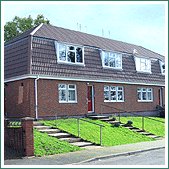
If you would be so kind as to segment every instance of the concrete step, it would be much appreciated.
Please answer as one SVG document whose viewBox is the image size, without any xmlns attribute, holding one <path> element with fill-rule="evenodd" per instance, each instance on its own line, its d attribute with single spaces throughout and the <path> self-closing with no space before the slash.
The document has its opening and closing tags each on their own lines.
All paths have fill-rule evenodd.
<svg viewBox="0 0 169 169">
<path fill-rule="evenodd" d="M 154 134 L 146 132 L 140 132 L 140 134 L 147 135 L 145 136 L 151 135 L 156 136 Z"/>
<path fill-rule="evenodd" d="M 138 132 L 141 133 L 139 132 L 144 132 L 144 130 L 138 129 L 131 129 L 133 131 Z"/>
<path fill-rule="evenodd" d="M 97 119 L 99 120 L 101 119 L 105 119 L 109 118 L 109 116 L 97 115 L 95 116 L 89 116 L 87 117 L 94 120 L 98 120 Z"/>
<path fill-rule="evenodd" d="M 57 133 L 62 132 L 58 129 L 54 129 L 50 128 L 48 129 L 39 129 L 40 132 L 45 132 L 49 134 Z"/>
<path fill-rule="evenodd" d="M 46 129 L 51 129 L 51 127 L 49 126 L 35 126 L 33 127 L 39 130 Z"/>
<path fill-rule="evenodd" d="M 70 143 L 78 142 L 82 140 L 81 138 L 71 137 L 67 137 L 69 138 L 60 138 L 60 140 L 69 142 Z"/>
<path fill-rule="evenodd" d="M 135 129 L 139 129 L 136 127 L 130 126 L 130 127 L 122 125 L 121 126 L 131 130 Z"/>
<path fill-rule="evenodd" d="M 160 136 L 152 135 L 146 135 L 149 137 L 156 139 L 161 139 L 161 137 Z"/>
<path fill-rule="evenodd" d="M 121 122 L 117 121 L 110 121 L 108 122 L 112 124 L 119 123 L 121 124 Z"/>
<path fill-rule="evenodd" d="M 85 147 L 84 148 L 89 150 L 102 148 L 102 146 L 93 145 L 89 145 Z"/>
<path fill-rule="evenodd" d="M 58 138 L 58 139 L 63 138 L 72 137 L 72 135 L 67 133 L 65 133 L 59 132 L 61 133 L 48 134 L 50 136 Z"/>
<path fill-rule="evenodd" d="M 33 124 L 35 126 L 42 126 L 43 124 L 43 123 L 36 121 L 34 121 Z"/>
<path fill-rule="evenodd" d="M 73 145 L 80 147 L 84 147 L 93 145 L 93 143 L 84 141 L 79 142 L 71 143 Z"/>
<path fill-rule="evenodd" d="M 103 118 L 99 119 L 99 120 L 104 121 L 112 121 L 112 119 L 106 118 L 101 119 Z"/>
</svg>

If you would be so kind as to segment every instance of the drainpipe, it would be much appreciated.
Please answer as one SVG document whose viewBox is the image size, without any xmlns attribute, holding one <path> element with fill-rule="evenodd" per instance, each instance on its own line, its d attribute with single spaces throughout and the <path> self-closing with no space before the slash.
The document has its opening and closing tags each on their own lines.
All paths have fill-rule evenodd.
<svg viewBox="0 0 169 169">
<path fill-rule="evenodd" d="M 164 103 L 163 96 L 163 88 L 165 87 L 161 87 L 161 104 L 162 108 L 164 105 L 163 101 Z"/>
<path fill-rule="evenodd" d="M 39 74 L 35 80 L 35 87 L 34 85 L 35 89 L 35 117 L 37 121 L 38 118 L 38 83 L 37 82 L 39 78 Z"/>
</svg>

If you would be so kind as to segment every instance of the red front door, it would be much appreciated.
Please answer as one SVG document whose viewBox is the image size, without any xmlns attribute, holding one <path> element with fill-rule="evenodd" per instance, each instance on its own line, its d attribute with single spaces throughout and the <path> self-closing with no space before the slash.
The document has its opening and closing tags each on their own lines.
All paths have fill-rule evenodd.
<svg viewBox="0 0 169 169">
<path fill-rule="evenodd" d="M 92 112 L 93 110 L 93 86 L 88 86 L 88 112 Z"/>
</svg>

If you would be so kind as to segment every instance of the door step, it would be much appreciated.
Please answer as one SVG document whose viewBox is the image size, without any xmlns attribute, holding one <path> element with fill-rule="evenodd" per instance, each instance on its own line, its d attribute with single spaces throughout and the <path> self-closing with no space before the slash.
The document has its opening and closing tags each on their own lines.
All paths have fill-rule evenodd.
<svg viewBox="0 0 169 169">
<path fill-rule="evenodd" d="M 88 118 L 95 120 L 108 119 L 109 117 L 110 116 L 97 115 L 95 116 L 88 116 Z"/>
</svg>

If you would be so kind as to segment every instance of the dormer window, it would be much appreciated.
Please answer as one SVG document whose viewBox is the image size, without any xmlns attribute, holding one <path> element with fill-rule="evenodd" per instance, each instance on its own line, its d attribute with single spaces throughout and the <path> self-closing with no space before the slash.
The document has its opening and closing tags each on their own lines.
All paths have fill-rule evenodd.
<svg viewBox="0 0 169 169">
<path fill-rule="evenodd" d="M 116 53 L 114 52 L 110 52 L 102 51 L 102 63 L 103 67 L 109 68 L 122 69 L 122 54 Z"/>
<path fill-rule="evenodd" d="M 57 43 L 56 41 L 55 46 L 57 46 L 57 58 L 59 63 L 64 63 L 73 64 L 84 65 L 84 50 L 82 46 L 70 45 L 61 43 Z"/>
<path fill-rule="evenodd" d="M 165 63 L 164 62 L 159 60 L 160 67 L 162 75 L 165 75 Z"/>
<path fill-rule="evenodd" d="M 136 57 L 135 58 L 136 71 L 141 72 L 151 73 L 151 60 L 146 58 Z"/>
</svg>

